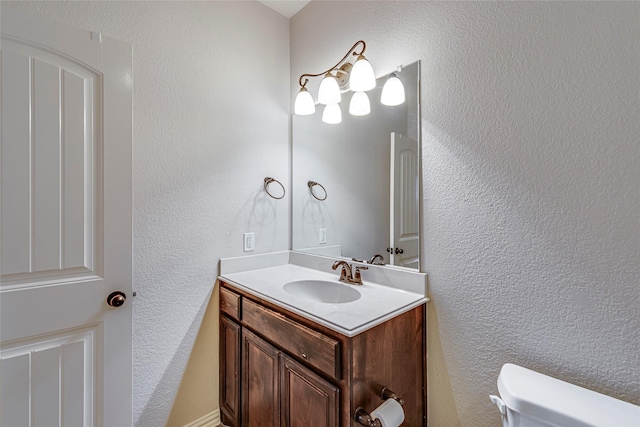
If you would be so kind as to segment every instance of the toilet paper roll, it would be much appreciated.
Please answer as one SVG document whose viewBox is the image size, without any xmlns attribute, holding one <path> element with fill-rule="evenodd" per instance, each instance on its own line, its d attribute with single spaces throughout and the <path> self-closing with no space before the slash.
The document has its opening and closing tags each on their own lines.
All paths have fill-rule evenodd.
<svg viewBox="0 0 640 427">
<path fill-rule="evenodd" d="M 381 421 L 382 427 L 398 427 L 404 422 L 404 411 L 401 405 L 395 399 L 388 399 L 370 413 L 371 419 L 377 419 Z"/>
</svg>

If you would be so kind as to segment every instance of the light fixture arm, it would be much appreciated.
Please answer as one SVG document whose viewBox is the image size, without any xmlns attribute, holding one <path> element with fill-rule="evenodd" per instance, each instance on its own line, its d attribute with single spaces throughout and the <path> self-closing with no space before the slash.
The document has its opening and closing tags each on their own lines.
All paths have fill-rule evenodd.
<svg viewBox="0 0 640 427">
<path fill-rule="evenodd" d="M 355 56 L 363 55 L 366 49 L 366 44 L 363 40 L 359 40 L 354 44 L 343 58 L 339 62 L 329 69 L 321 73 L 316 74 L 312 74 L 306 73 L 301 75 L 299 79 L 299 84 L 303 89 L 310 80 L 307 78 L 303 80 L 303 78 L 307 77 L 313 77 L 323 76 L 332 71 L 336 69 L 348 58 L 351 53 Z M 360 44 L 362 45 L 362 50 L 359 52 L 355 52 L 356 47 Z"/>
</svg>

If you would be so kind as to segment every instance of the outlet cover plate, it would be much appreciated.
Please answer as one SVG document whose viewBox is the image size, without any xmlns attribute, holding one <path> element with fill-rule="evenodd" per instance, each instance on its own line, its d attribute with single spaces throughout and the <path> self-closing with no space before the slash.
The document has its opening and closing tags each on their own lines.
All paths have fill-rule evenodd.
<svg viewBox="0 0 640 427">
<path fill-rule="evenodd" d="M 327 229 L 325 228 L 320 228 L 319 231 L 319 244 L 326 244 L 327 242 Z"/>
<path fill-rule="evenodd" d="M 251 232 L 247 233 L 243 233 L 243 251 L 246 252 L 254 251 L 255 249 L 255 233 Z"/>
</svg>

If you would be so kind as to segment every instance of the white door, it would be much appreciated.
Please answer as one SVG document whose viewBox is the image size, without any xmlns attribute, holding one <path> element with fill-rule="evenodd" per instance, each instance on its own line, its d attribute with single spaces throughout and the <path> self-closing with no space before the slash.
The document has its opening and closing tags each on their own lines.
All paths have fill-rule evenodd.
<svg viewBox="0 0 640 427">
<path fill-rule="evenodd" d="M 130 426 L 132 422 L 132 339 L 131 335 L 132 223 L 132 150 L 131 46 L 88 32 L 18 12 L 1 4 L 1 159 L 0 366 L 0 425 L 4 427 L 41 426 Z M 127 299 L 119 309 L 106 305 L 107 296 L 114 291 L 123 291 Z"/>
<path fill-rule="evenodd" d="M 414 140 L 396 132 L 391 132 L 391 195 L 390 228 L 391 264 L 411 268 L 419 269 L 419 170 L 418 143 Z"/>
</svg>

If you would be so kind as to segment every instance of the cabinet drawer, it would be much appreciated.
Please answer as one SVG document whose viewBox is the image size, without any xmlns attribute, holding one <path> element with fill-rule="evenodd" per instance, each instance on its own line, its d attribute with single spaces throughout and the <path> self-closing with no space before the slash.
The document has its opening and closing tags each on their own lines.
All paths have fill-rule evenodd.
<svg viewBox="0 0 640 427">
<path fill-rule="evenodd" d="M 241 296 L 225 288 L 220 287 L 220 310 L 236 320 L 240 320 L 240 316 Z"/>
<path fill-rule="evenodd" d="M 259 333 L 289 353 L 303 360 L 335 379 L 340 380 L 340 346 L 338 341 L 328 337 L 249 300 L 245 299 L 242 305 L 242 313 L 243 323 Z"/>
</svg>

